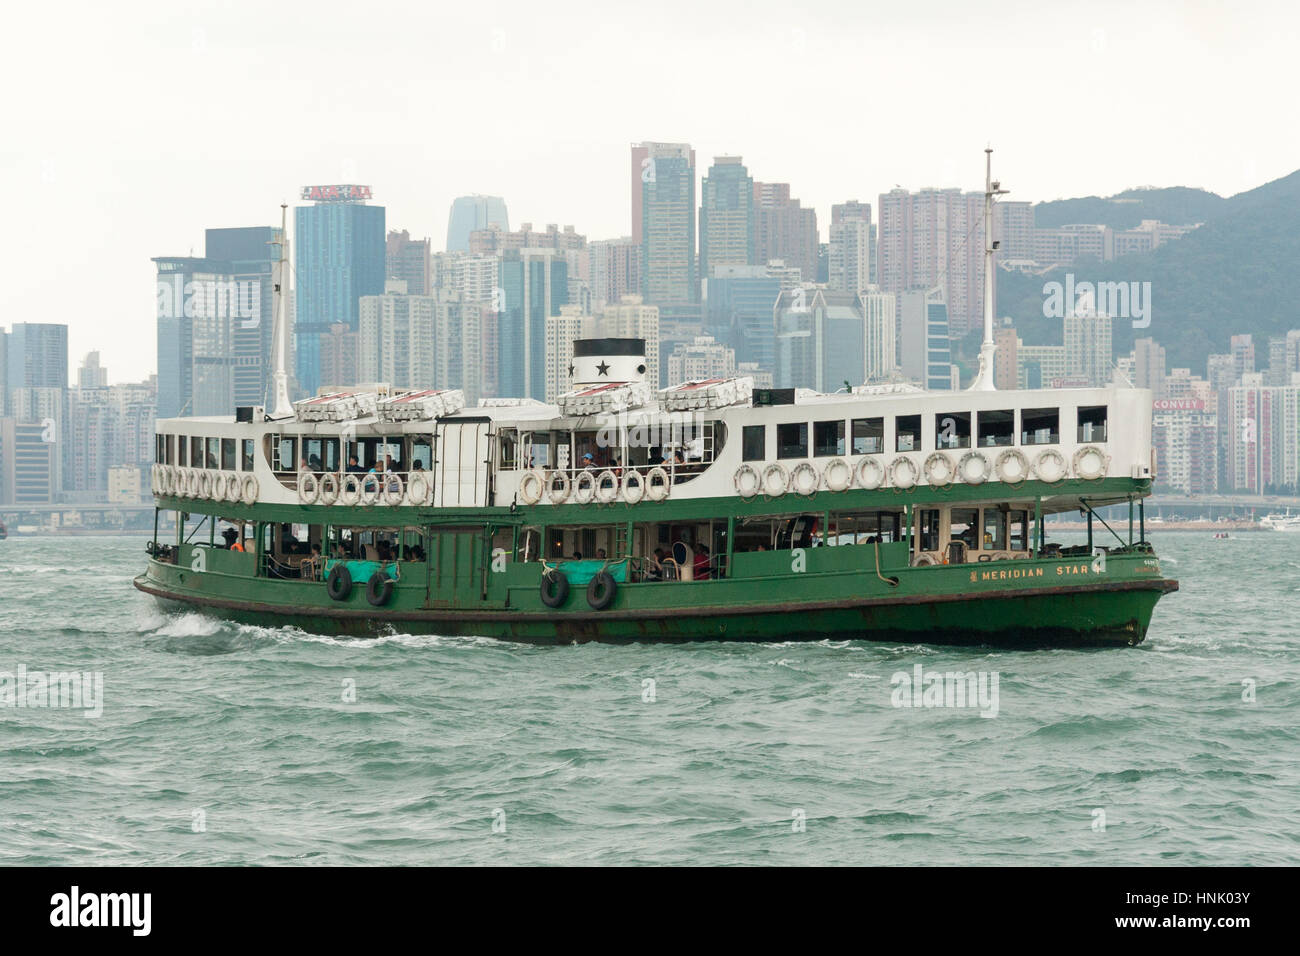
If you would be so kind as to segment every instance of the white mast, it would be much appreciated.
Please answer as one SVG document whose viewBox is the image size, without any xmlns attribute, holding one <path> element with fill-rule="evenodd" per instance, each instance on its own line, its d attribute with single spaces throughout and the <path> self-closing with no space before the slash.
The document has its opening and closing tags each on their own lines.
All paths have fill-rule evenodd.
<svg viewBox="0 0 1300 956">
<path fill-rule="evenodd" d="M 993 209 L 995 197 L 1009 192 L 1000 188 L 1000 183 L 991 179 L 991 148 L 986 148 L 986 177 L 984 227 L 985 238 L 984 267 L 983 339 L 979 359 L 979 371 L 969 390 L 991 391 L 996 389 L 994 377 L 994 363 L 996 348 L 993 337 L 994 305 L 994 253 L 998 244 L 993 237 Z"/>
<path fill-rule="evenodd" d="M 286 358 L 288 351 L 288 326 L 286 296 L 286 288 L 288 273 L 287 244 L 287 204 L 282 204 L 282 226 L 272 243 L 279 246 L 279 256 L 274 269 L 273 278 L 274 299 L 273 305 L 272 358 L 273 364 L 272 387 L 274 391 L 273 406 L 268 418 L 275 419 L 291 417 L 294 413 L 288 390 L 288 378 L 286 368 Z"/>
</svg>

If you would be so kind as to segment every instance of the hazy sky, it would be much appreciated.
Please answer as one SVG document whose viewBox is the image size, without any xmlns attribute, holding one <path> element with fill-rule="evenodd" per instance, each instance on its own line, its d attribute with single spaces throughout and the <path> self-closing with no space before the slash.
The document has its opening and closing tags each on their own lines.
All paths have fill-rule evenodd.
<svg viewBox="0 0 1300 956">
<path fill-rule="evenodd" d="M 701 174 L 714 155 L 740 153 L 756 180 L 791 182 L 794 195 L 817 208 L 824 238 L 831 203 L 853 198 L 871 201 L 894 185 L 982 187 L 984 145 L 995 146 L 995 172 L 1018 200 L 1112 193 L 1136 185 L 1190 185 L 1232 195 L 1300 168 L 1300 133 L 1296 110 L 1300 16 L 1293 2 L 818 2 L 648 2 L 286 3 L 229 0 L 215 3 L 23 4 L 7 13 L 3 38 L 0 160 L 10 191 L 0 249 L 5 274 L 2 325 L 25 320 L 69 323 L 72 367 L 91 349 L 100 350 L 113 382 L 138 380 L 156 368 L 154 255 L 202 255 L 205 227 L 273 224 L 302 184 L 355 182 L 372 185 L 389 223 L 443 247 L 450 200 L 472 191 L 505 196 L 512 222 L 572 224 L 591 240 L 629 233 L 629 143 L 642 140 L 688 141 L 696 147 Z"/>
</svg>

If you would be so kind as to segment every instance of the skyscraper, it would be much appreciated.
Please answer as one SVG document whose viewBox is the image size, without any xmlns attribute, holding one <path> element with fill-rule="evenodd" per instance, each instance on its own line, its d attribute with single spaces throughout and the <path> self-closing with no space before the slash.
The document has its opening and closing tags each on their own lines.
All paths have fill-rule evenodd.
<svg viewBox="0 0 1300 956">
<path fill-rule="evenodd" d="M 871 205 L 853 200 L 846 203 L 833 206 L 829 237 L 827 282 L 830 288 L 842 291 L 860 292 L 871 285 L 871 266 L 874 250 Z"/>
<path fill-rule="evenodd" d="M 641 292 L 646 301 L 653 304 L 697 302 L 695 191 L 695 154 L 689 144 L 643 143 L 632 147 L 634 182 L 633 220 L 639 231 L 641 250 Z"/>
<path fill-rule="evenodd" d="M 383 295 L 362 297 L 360 305 L 360 325 L 357 341 L 358 380 L 365 382 L 386 382 L 397 386 L 434 387 L 436 377 L 435 296 L 408 295 L 406 280 L 389 279 Z"/>
<path fill-rule="evenodd" d="M 804 282 L 816 282 L 819 274 L 819 238 L 815 209 L 802 207 L 799 199 L 791 199 L 789 183 L 768 183 L 754 182 L 757 230 L 757 262 L 764 264 L 781 259 L 786 265 L 799 268 Z"/>
<path fill-rule="evenodd" d="M 68 361 L 67 326 L 62 324 L 17 322 L 12 325 L 7 337 L 5 383 L 10 391 L 22 388 L 68 388 Z"/>
<path fill-rule="evenodd" d="M 699 216 L 700 278 L 707 281 L 717 266 L 749 265 L 755 263 L 756 247 L 756 227 L 753 194 L 753 181 L 739 156 L 717 156 L 701 185 L 701 200 Z"/>
<path fill-rule="evenodd" d="M 233 282 L 237 299 L 229 319 L 229 333 L 233 362 L 230 375 L 230 396 L 222 414 L 230 413 L 232 407 L 267 404 L 267 392 L 271 376 L 270 360 L 274 319 L 273 267 L 280 248 L 274 244 L 279 230 L 271 226 L 206 229 L 205 251 L 208 258 L 229 263 L 223 268 Z"/>
<path fill-rule="evenodd" d="M 320 386 L 321 368 L 320 337 L 338 322 L 355 331 L 359 325 L 359 301 L 362 296 L 382 294 L 386 270 L 385 207 L 365 205 L 372 193 L 369 186 L 304 187 L 302 197 L 314 203 L 295 209 L 296 275 L 296 312 L 294 332 L 298 386 L 310 395 Z"/>
<path fill-rule="evenodd" d="M 431 287 L 431 239 L 411 240 L 408 230 L 389 230 L 386 241 L 386 278 L 404 280 L 409 295 L 429 295 Z"/>
<path fill-rule="evenodd" d="M 942 290 L 937 288 L 906 292 L 902 294 L 899 346 L 900 368 L 905 375 L 931 390 L 946 390 L 951 388 L 951 369 L 949 317 Z"/>
<path fill-rule="evenodd" d="M 630 237 L 622 237 L 616 239 L 592 241 L 589 245 L 592 305 L 593 310 L 598 310 L 606 303 L 619 301 L 624 295 L 640 293 L 640 254 L 638 242 Z"/>
<path fill-rule="evenodd" d="M 525 249 L 504 251 L 499 260 L 501 294 L 496 304 L 496 393 L 501 396 L 546 399 L 546 318 L 559 315 L 560 307 L 567 304 L 568 266 L 565 257 L 557 249 Z"/>
<path fill-rule="evenodd" d="M 508 213 L 504 199 L 500 197 L 480 195 L 461 196 L 454 200 L 449 215 L 446 252 L 470 252 L 470 234 L 475 231 L 495 226 L 505 232 L 509 231 Z"/>
</svg>

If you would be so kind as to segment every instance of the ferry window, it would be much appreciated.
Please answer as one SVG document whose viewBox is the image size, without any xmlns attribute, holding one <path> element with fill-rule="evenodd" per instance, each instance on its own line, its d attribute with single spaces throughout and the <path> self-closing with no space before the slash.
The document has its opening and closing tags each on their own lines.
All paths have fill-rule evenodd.
<svg viewBox="0 0 1300 956">
<path fill-rule="evenodd" d="M 324 470 L 330 472 L 338 472 L 342 470 L 339 454 L 340 440 L 337 438 L 325 438 L 323 441 L 323 458 Z"/>
<path fill-rule="evenodd" d="M 921 447 L 921 415 L 910 415 L 896 417 L 896 450 L 901 452 L 908 451 L 919 451 Z"/>
<path fill-rule="evenodd" d="M 845 450 L 845 424 L 843 420 L 815 422 L 813 426 L 814 456 L 820 456 L 843 455 Z"/>
<path fill-rule="evenodd" d="M 742 460 L 747 462 L 766 460 L 766 425 L 761 425 L 743 426 L 742 435 Z"/>
<path fill-rule="evenodd" d="M 165 460 L 166 464 L 175 464 L 176 436 L 169 434 L 166 437 L 166 446 L 164 450 Z"/>
<path fill-rule="evenodd" d="M 160 463 L 164 463 L 164 454 L 163 450 L 164 444 L 164 439 L 162 435 L 156 435 L 155 442 L 155 462 Z"/>
<path fill-rule="evenodd" d="M 177 465 L 186 467 L 188 459 L 188 442 L 186 436 L 178 436 L 177 445 Z"/>
<path fill-rule="evenodd" d="M 254 470 L 254 439 L 242 439 L 241 471 L 250 472 Z"/>
<path fill-rule="evenodd" d="M 971 443 L 971 414 L 968 412 L 939 413 L 935 417 L 936 449 L 950 449 L 969 448 Z"/>
<path fill-rule="evenodd" d="M 428 436 L 418 436 L 412 440 L 412 465 L 413 469 L 418 465 L 420 470 L 431 471 L 432 455 L 432 442 Z"/>
<path fill-rule="evenodd" d="M 981 547 L 985 550 L 1006 550 L 1006 514 L 997 508 L 986 508 L 983 512 L 983 527 Z"/>
<path fill-rule="evenodd" d="M 315 472 L 323 471 L 323 443 L 321 438 L 303 438 L 302 443 L 302 457 L 306 462 L 308 469 Z"/>
<path fill-rule="evenodd" d="M 983 447 L 1008 446 L 1014 444 L 1014 410 L 995 410 L 977 412 L 978 444 Z"/>
<path fill-rule="evenodd" d="M 235 439 L 221 439 L 221 468 L 232 472 L 235 468 Z"/>
<path fill-rule="evenodd" d="M 939 522 L 940 514 L 937 509 L 922 509 L 918 511 L 919 551 L 939 551 Z"/>
<path fill-rule="evenodd" d="M 1027 511 L 1020 510 L 1009 512 L 1009 532 L 1010 550 L 1019 551 L 1027 550 L 1027 536 L 1029 523 Z"/>
<path fill-rule="evenodd" d="M 899 540 L 899 527 L 901 514 L 896 512 L 872 511 L 859 513 L 840 513 L 832 514 L 829 542 L 832 545 L 856 545 L 873 544 L 876 540 L 886 543 Z"/>
<path fill-rule="evenodd" d="M 814 547 L 814 540 L 820 545 L 820 515 L 801 515 L 785 520 L 778 519 L 775 544 L 776 550 L 787 550 Z"/>
<path fill-rule="evenodd" d="M 218 468 L 220 449 L 219 447 L 220 439 L 213 437 L 207 439 L 207 454 L 204 468 L 214 469 Z"/>
<path fill-rule="evenodd" d="M 959 540 L 964 542 L 969 550 L 978 548 L 977 527 L 979 519 L 979 509 L 953 508 L 951 512 L 949 535 L 949 540 Z"/>
<path fill-rule="evenodd" d="M 296 451 L 297 443 L 295 438 L 287 436 L 280 436 L 273 447 L 274 452 L 273 469 L 277 471 L 296 471 Z"/>
<path fill-rule="evenodd" d="M 883 418 L 869 418 L 865 419 L 854 419 L 851 424 L 852 454 L 876 454 L 883 451 L 883 441 L 884 431 Z"/>
<path fill-rule="evenodd" d="M 191 437 L 190 444 L 190 449 L 191 453 L 190 460 L 191 466 L 195 468 L 201 468 L 204 466 L 203 462 L 204 454 L 203 450 L 204 446 L 202 437 Z"/>
<path fill-rule="evenodd" d="M 1059 409 L 1053 408 L 1039 408 L 1037 409 L 1022 409 L 1021 414 L 1021 445 L 1057 444 L 1060 440 Z"/>
<path fill-rule="evenodd" d="M 1107 406 L 1081 406 L 1078 410 L 1078 442 L 1107 442 Z"/>
<path fill-rule="evenodd" d="M 505 470 L 515 470 L 518 466 L 517 459 L 518 437 L 517 428 L 502 428 L 499 434 L 499 445 L 500 467 Z"/>
<path fill-rule="evenodd" d="M 784 459 L 807 457 L 808 453 L 808 425 L 805 421 L 796 423 L 782 423 L 777 425 L 777 458 Z"/>
</svg>

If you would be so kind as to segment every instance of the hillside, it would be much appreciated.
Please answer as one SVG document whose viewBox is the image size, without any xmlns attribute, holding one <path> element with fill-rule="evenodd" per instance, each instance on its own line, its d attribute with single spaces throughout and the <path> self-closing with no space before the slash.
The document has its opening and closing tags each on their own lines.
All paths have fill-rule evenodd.
<svg viewBox="0 0 1300 956">
<path fill-rule="evenodd" d="M 1204 190 L 1184 187 L 1131 189 L 1106 198 L 1091 197 L 1042 202 L 1034 206 L 1035 223 L 1040 229 L 1075 223 L 1100 223 L 1116 229 L 1130 229 L 1149 219 L 1179 225 L 1206 221 L 1220 213 L 1229 200 Z"/>
<path fill-rule="evenodd" d="M 1149 252 L 1108 262 L 1084 261 L 1039 276 L 999 273 L 998 315 L 1013 317 L 1019 335 L 1028 344 L 1059 344 L 1062 340 L 1061 321 L 1043 317 L 1044 283 L 1064 280 L 1068 271 L 1078 281 L 1151 281 L 1152 310 L 1150 328 L 1134 330 L 1127 320 L 1114 323 L 1114 353 L 1126 354 L 1136 337 L 1151 336 L 1167 349 L 1170 366 L 1187 366 L 1203 376 L 1208 353 L 1227 351 L 1231 334 L 1252 333 L 1256 338 L 1257 362 L 1267 364 L 1267 338 L 1300 326 L 1300 176 L 1299 172 L 1221 201 L 1216 212 L 1203 217 L 1205 224 L 1188 236 Z M 1086 216 L 1072 221 L 1097 221 Z M 1064 202 L 1092 203 L 1089 199 Z"/>
</svg>

